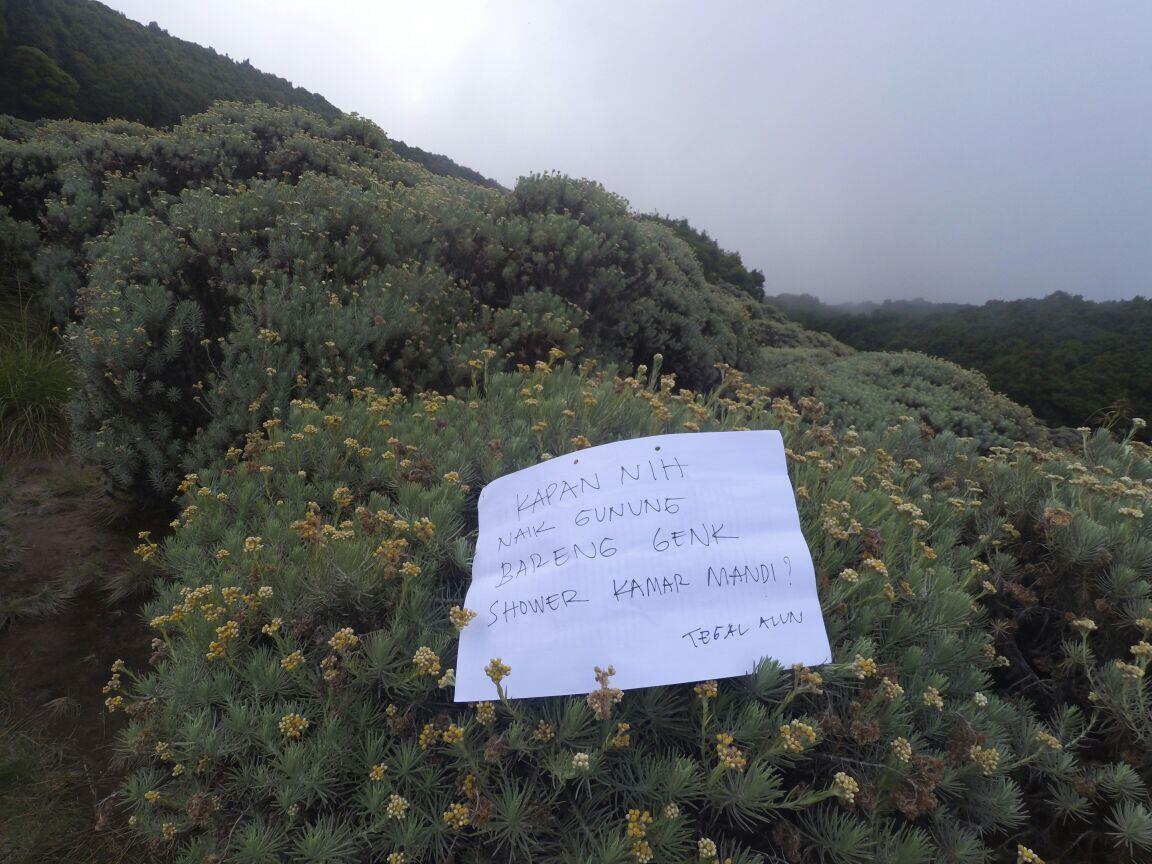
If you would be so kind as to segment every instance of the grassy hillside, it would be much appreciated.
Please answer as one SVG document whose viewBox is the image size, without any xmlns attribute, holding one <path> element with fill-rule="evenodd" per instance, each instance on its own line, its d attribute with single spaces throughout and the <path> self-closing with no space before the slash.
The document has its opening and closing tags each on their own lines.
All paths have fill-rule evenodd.
<svg viewBox="0 0 1152 864">
<path fill-rule="evenodd" d="M 29 120 L 72 117 L 83 120 L 127 119 L 151 126 L 168 126 L 221 100 L 255 101 L 304 108 L 332 121 L 342 113 L 321 96 L 253 67 L 248 61 L 238 62 L 205 47 L 173 37 L 154 22 L 146 27 L 93 0 L 0 0 L 0 112 Z M 444 156 L 399 142 L 393 144 L 404 156 L 439 174 L 460 177 L 486 186 L 496 183 Z"/>
<path fill-rule="evenodd" d="M 1096 302 L 1058 292 L 1041 299 L 989 302 L 981 306 L 928 303 L 924 301 L 891 301 L 866 308 L 827 306 L 814 298 L 782 295 L 770 301 L 809 328 L 824 331 L 861 350 L 912 350 L 934 355 L 983 372 L 993 388 L 1026 405 L 1048 423 L 1072 427 L 1106 425 L 1133 417 L 1148 417 L 1152 412 L 1152 355 L 1147 349 L 1152 336 L 1152 301 L 1139 297 L 1129 301 Z"/>
</svg>

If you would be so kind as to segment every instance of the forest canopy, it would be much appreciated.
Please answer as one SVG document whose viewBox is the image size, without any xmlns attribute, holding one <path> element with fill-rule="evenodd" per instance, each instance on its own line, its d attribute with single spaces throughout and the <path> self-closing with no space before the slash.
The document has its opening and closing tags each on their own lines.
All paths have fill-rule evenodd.
<svg viewBox="0 0 1152 864">
<path fill-rule="evenodd" d="M 862 351 L 919 351 L 983 372 L 992 388 L 1031 408 L 1041 419 L 1053 425 L 1072 427 L 1106 425 L 1132 417 L 1148 418 L 1152 413 L 1152 359 L 1148 339 L 1152 329 L 1152 300 L 1141 297 L 1123 301 L 1096 302 L 1058 291 L 1041 299 L 988 302 L 981 306 L 930 303 L 925 301 L 887 301 L 881 304 L 829 306 L 808 295 L 778 295 L 768 300 L 804 326 L 827 333 Z"/>
</svg>

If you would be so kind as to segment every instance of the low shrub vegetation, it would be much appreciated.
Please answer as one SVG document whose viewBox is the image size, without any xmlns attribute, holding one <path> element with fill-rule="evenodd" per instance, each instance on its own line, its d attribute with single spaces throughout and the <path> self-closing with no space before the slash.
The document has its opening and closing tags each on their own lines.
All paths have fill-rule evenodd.
<svg viewBox="0 0 1152 864">
<path fill-rule="evenodd" d="M 793 861 L 979 861 L 1065 848 L 1135 860 L 1150 850 L 1146 751 L 1133 736 L 1112 747 L 1108 731 L 1141 719 L 1146 651 L 1072 670 L 1084 657 L 1083 637 L 1071 622 L 1043 678 L 1069 666 L 1052 699 L 1042 705 L 1017 680 L 1022 663 L 997 634 L 1001 598 L 1041 556 L 1021 544 L 1024 501 L 999 498 L 1005 473 L 1056 472 L 1031 445 L 986 456 L 949 432 L 930 437 L 910 418 L 874 432 L 837 434 L 814 399 L 793 405 L 727 371 L 725 386 L 706 397 L 676 389 L 670 377 L 644 371 L 628 378 L 542 362 L 514 373 L 477 368 L 473 385 L 453 395 L 358 392 L 324 406 L 301 400 L 202 471 L 186 477 L 175 535 L 161 546 L 144 537 L 139 552 L 169 573 L 149 613 L 158 636 L 152 670 L 116 669 L 108 705 L 133 717 L 122 746 L 136 766 L 123 799 L 138 831 L 180 860 L 336 860 Z M 492 659 L 492 701 L 465 707 L 452 703 L 454 643 L 471 616 L 461 608 L 475 536 L 475 496 L 494 477 L 591 444 L 662 432 L 768 427 L 784 431 L 805 532 L 814 556 L 835 662 L 818 669 L 786 669 L 766 659 L 752 676 L 622 693 L 612 688 L 613 656 L 589 674 L 588 697 L 506 701 L 497 685 L 510 671 Z M 1150 574 L 1135 521 L 1105 508 L 1119 567 L 1138 567 L 1114 622 L 1118 642 L 1139 642 Z M 1107 458 L 1145 459 L 1122 443 Z"/>
<path fill-rule="evenodd" d="M 685 222 L 641 217 L 597 183 L 552 174 L 524 177 L 510 192 L 434 174 L 406 159 L 379 129 L 360 119 L 222 102 L 165 130 L 124 122 L 0 123 L 0 252 L 10 282 L 29 287 L 65 337 L 24 343 L 34 367 L 0 409 L 7 433 L 13 406 L 60 405 L 68 388 L 73 448 L 134 500 L 179 505 L 171 536 L 141 535 L 136 553 L 159 574 L 146 612 L 156 633 L 150 666 L 115 665 L 106 689 L 108 710 L 128 716 L 120 753 L 129 772 L 116 807 L 154 857 L 183 862 L 362 861 L 776 862 L 1146 860 L 1152 853 L 1152 730 L 1145 673 L 1152 655 L 1152 465 L 1135 433 L 1075 432 L 1059 450 L 1027 410 L 992 392 L 979 374 L 919 354 L 858 352 L 791 322 L 760 297 L 761 277 Z M 490 701 L 455 705 L 453 664 L 474 546 L 478 492 L 495 477 L 596 444 L 655 433 L 780 428 L 835 657 L 819 670 L 761 662 L 752 675 L 620 693 L 612 678 L 630 659 L 611 656 L 589 671 L 587 696 L 509 701 L 499 685 L 512 670 L 492 657 Z"/>
</svg>

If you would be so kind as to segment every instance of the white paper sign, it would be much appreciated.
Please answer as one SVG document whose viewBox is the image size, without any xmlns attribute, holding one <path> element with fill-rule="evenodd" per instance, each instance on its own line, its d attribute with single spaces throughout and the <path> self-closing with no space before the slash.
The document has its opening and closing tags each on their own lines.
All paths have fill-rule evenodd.
<svg viewBox="0 0 1152 864">
<path fill-rule="evenodd" d="M 479 614 L 461 633 L 456 671 L 455 701 L 493 700 L 497 690 L 483 668 L 499 656 L 513 671 L 501 684 L 510 698 L 587 693 L 596 688 L 594 667 L 615 666 L 613 686 L 626 689 L 748 674 L 762 657 L 814 665 L 831 661 L 831 654 L 817 594 L 811 557 L 801 531 L 779 431 L 750 431 L 666 435 L 616 442 L 580 451 L 495 479 L 479 495 L 479 534 L 466 606 Z"/>
</svg>

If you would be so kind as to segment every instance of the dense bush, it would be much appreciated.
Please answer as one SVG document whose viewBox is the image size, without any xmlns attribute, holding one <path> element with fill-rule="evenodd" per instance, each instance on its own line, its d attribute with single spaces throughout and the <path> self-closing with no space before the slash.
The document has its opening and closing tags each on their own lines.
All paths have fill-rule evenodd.
<svg viewBox="0 0 1152 864">
<path fill-rule="evenodd" d="M 580 862 L 706 861 L 971 862 L 1016 858 L 1018 842 L 1038 850 L 1135 860 L 1152 848 L 1146 762 L 1119 763 L 1086 696 L 1036 713 L 1011 680 L 1018 662 L 996 652 L 982 604 L 1009 567 L 999 533 L 1012 519 L 974 478 L 1027 467 L 977 455 L 974 445 L 946 433 L 926 439 L 915 422 L 872 433 L 836 435 L 818 420 L 825 406 L 809 398 L 797 410 L 729 372 L 726 389 L 707 398 L 675 393 L 669 378 L 619 379 L 542 363 L 514 374 L 478 368 L 475 387 L 451 397 L 426 392 L 414 399 L 362 390 L 324 406 L 300 401 L 216 465 L 186 478 L 176 534 L 161 547 L 145 537 L 137 553 L 162 565 L 166 574 L 150 613 L 158 633 L 152 671 L 116 670 L 108 706 L 132 716 L 122 744 L 135 769 L 123 797 L 137 829 L 178 860 L 418 861 L 557 860 Z M 451 703 L 452 660 L 475 534 L 476 495 L 494 477 L 579 447 L 661 431 L 780 426 L 785 434 L 803 525 L 813 553 L 835 662 L 818 670 L 783 669 L 769 660 L 748 678 L 631 691 L 605 710 L 593 670 L 589 670 L 589 698 L 501 700 L 468 707 Z M 1144 681 L 1129 674 L 1125 698 L 1144 698 Z M 1148 657 L 1131 658 L 1142 673 Z"/>
<path fill-rule="evenodd" d="M 449 259 L 482 299 L 496 304 L 533 287 L 545 287 L 590 313 L 586 329 L 590 348 L 600 355 L 637 365 L 659 352 L 688 386 L 701 387 L 716 383 L 715 363 L 723 362 L 747 369 L 758 368 L 763 346 L 816 345 L 835 348 L 835 341 L 804 332 L 764 303 L 729 285 L 709 283 L 691 249 L 663 225 L 633 216 L 625 200 L 605 190 L 599 183 L 556 175 L 534 175 L 523 178 L 487 219 L 466 227 L 467 233 L 449 231 Z"/>
<path fill-rule="evenodd" d="M 1020 440 L 1038 443 L 1046 439 L 1046 432 L 1036 424 L 1029 410 L 990 390 L 982 375 L 949 362 L 914 353 L 854 352 L 837 357 L 820 350 L 780 350 L 765 353 L 765 371 L 756 377 L 776 389 L 793 397 L 812 396 L 828 405 L 829 416 L 843 426 L 855 425 L 864 430 L 882 426 L 905 414 L 923 423 L 927 434 L 942 430 L 977 440 L 982 447 L 1008 444 Z"/>
<path fill-rule="evenodd" d="M 662 224 L 672 229 L 676 235 L 690 246 L 709 280 L 718 283 L 727 283 L 759 299 L 764 296 L 764 274 L 756 269 L 749 270 L 745 266 L 739 253 L 723 249 L 706 231 L 696 229 L 685 218 L 676 219 L 656 214 L 645 214 L 643 218 Z"/>
<path fill-rule="evenodd" d="M 101 462 L 118 485 L 139 494 L 170 494 L 181 469 L 191 469 L 295 398 L 325 398 L 360 385 L 448 388 L 468 379 L 467 358 L 487 346 L 509 361 L 535 361 L 556 345 L 572 355 L 581 344 L 607 362 L 639 362 L 659 351 L 687 385 L 702 388 L 717 381 L 717 362 L 758 369 L 764 346 L 837 345 L 807 333 L 743 291 L 708 282 L 689 247 L 663 226 L 634 217 L 623 200 L 591 182 L 552 175 L 526 177 L 507 195 L 429 173 L 396 155 L 378 128 L 350 117 L 330 122 L 304 112 L 221 104 L 164 132 L 125 122 L 92 125 L 61 121 L 30 130 L 17 126 L 0 145 L 0 193 L 9 213 L 0 223 L 0 248 L 38 284 L 58 321 L 72 321 L 67 334 L 80 376 L 73 408 L 78 451 Z"/>
<path fill-rule="evenodd" d="M 1100 731 L 1099 748 L 1139 769 L 1146 778 L 1152 768 L 1152 705 L 1141 682 L 1143 669 L 1152 653 L 1152 518 L 1152 463 L 1148 447 L 1130 439 L 1144 424 L 1139 420 L 1127 439 L 1119 442 L 1103 431 L 1087 432 L 1078 453 L 1052 452 L 1021 445 L 1010 451 L 1000 450 L 983 459 L 975 478 L 982 487 L 988 507 L 977 519 L 978 545 L 992 565 L 985 602 L 1000 650 L 1014 658 L 1011 681 L 1038 703 L 1054 706 L 1073 703 L 1096 715 Z M 1064 789 L 1060 805 L 1072 813 L 1092 791 Z"/>
</svg>

